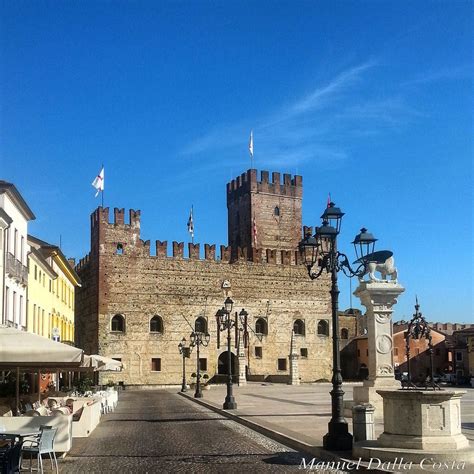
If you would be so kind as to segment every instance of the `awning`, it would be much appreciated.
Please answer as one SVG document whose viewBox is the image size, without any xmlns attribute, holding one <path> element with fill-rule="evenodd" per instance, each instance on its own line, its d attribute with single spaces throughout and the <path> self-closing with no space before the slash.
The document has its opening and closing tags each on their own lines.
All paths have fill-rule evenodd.
<svg viewBox="0 0 474 474">
<path fill-rule="evenodd" d="M 5 368 L 22 367 L 48 369 L 66 367 L 70 368 L 80 366 L 83 359 L 83 350 L 64 344 L 49 339 L 32 333 L 15 329 L 10 327 L 0 326 L 0 368 Z"/>
</svg>

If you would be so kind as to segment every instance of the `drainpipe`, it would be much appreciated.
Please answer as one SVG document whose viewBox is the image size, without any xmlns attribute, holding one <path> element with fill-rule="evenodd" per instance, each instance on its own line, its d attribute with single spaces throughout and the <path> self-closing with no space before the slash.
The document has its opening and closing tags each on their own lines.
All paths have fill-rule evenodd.
<svg viewBox="0 0 474 474">
<path fill-rule="evenodd" d="M 8 224 L 3 231 L 4 232 L 3 241 L 4 246 L 3 251 L 3 282 L 2 286 L 3 302 L 3 307 L 1 308 L 2 314 L 1 320 L 2 324 L 6 324 L 6 313 L 5 315 L 6 307 L 6 254 L 8 250 L 8 229 L 10 228 L 10 224 Z"/>
</svg>

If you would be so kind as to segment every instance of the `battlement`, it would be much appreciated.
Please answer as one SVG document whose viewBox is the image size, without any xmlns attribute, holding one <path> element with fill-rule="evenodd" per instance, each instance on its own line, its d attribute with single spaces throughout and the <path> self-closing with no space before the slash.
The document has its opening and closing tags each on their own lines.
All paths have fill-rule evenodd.
<svg viewBox="0 0 474 474">
<path fill-rule="evenodd" d="M 91 215 L 91 228 L 96 227 L 101 224 L 108 224 L 117 226 L 121 225 L 135 227 L 140 227 L 141 210 L 136 210 L 130 209 L 129 214 L 128 223 L 125 223 L 125 209 L 114 208 L 114 217 L 113 222 L 109 222 L 109 208 L 98 207 Z"/>
<path fill-rule="evenodd" d="M 227 184 L 227 198 L 228 202 L 236 199 L 242 195 L 250 192 L 265 193 L 287 196 L 291 197 L 302 198 L 302 176 L 297 175 L 293 176 L 290 174 L 283 174 L 283 181 L 279 172 L 272 172 L 271 180 L 269 179 L 270 173 L 264 170 L 260 172 L 260 181 L 258 178 L 258 171 L 255 169 L 249 169 Z"/>
<path fill-rule="evenodd" d="M 250 248 L 246 246 L 219 245 L 219 256 L 216 251 L 216 244 L 203 244 L 205 254 L 201 257 L 201 244 L 188 243 L 173 241 L 168 256 L 168 241 L 155 240 L 153 252 L 149 240 L 141 240 L 140 235 L 140 225 L 141 211 L 130 209 L 128 213 L 128 223 L 125 222 L 125 209 L 114 208 L 113 221 L 109 221 L 109 208 L 98 207 L 91 215 L 91 223 L 93 234 L 97 234 L 97 229 L 101 228 L 100 239 L 103 251 L 109 255 L 116 254 L 120 256 L 129 256 L 147 258 L 169 259 L 214 261 L 227 263 L 244 262 L 263 264 L 286 265 L 299 265 L 302 261 L 298 250 L 267 248 Z M 88 255 L 78 262 L 76 268 L 81 269 L 88 265 L 92 257 Z M 312 228 L 304 227 L 304 232 L 312 231 Z M 248 173 L 256 171 L 250 169 Z"/>
</svg>

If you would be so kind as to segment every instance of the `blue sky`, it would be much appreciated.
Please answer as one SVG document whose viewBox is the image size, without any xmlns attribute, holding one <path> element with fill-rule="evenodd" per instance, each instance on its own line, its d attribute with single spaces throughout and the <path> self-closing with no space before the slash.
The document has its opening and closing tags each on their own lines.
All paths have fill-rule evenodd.
<svg viewBox="0 0 474 474">
<path fill-rule="evenodd" d="M 106 171 L 105 206 L 142 209 L 142 238 L 187 241 L 186 224 L 191 203 L 195 210 L 196 241 L 221 244 L 227 241 L 225 183 L 250 167 L 247 144 L 250 129 L 254 130 L 255 168 L 304 175 L 304 224 L 316 225 L 329 193 L 346 214 L 339 247 L 351 255 L 350 242 L 363 224 L 379 238 L 378 249 L 393 249 L 401 282 L 407 288 L 396 307 L 396 319 L 411 317 L 416 293 L 424 314 L 432 321 L 474 322 L 473 310 L 472 81 L 472 3 L 459 1 L 262 2 L 26 1 L 1 1 L 0 22 L 0 177 L 15 182 L 37 216 L 29 229 L 38 237 L 61 245 L 68 256 L 82 257 L 89 250 L 89 215 L 99 203 L 90 184 L 104 162 Z M 341 276 L 341 308 L 349 306 L 349 285 Z"/>
</svg>

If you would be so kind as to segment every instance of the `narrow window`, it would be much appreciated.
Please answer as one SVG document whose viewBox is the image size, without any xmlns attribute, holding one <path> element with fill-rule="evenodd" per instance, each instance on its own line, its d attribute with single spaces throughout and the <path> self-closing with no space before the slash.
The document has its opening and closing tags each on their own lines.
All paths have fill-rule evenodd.
<svg viewBox="0 0 474 474">
<path fill-rule="evenodd" d="M 114 332 L 124 332 L 125 328 L 125 319 L 122 315 L 118 314 L 117 314 L 112 318 L 111 323 L 111 330 Z"/>
<path fill-rule="evenodd" d="M 305 335 L 305 327 L 304 322 L 300 319 L 298 319 L 294 321 L 294 325 L 293 328 L 295 335 Z"/>
<path fill-rule="evenodd" d="M 360 354 L 360 349 L 358 349 L 357 352 L 357 356 L 360 357 L 361 353 Z"/>
<path fill-rule="evenodd" d="M 161 358 L 153 358 L 151 359 L 152 365 L 151 363 L 152 367 L 151 370 L 154 372 L 160 372 L 161 370 Z"/>
<path fill-rule="evenodd" d="M 207 333 L 207 322 L 205 318 L 203 317 L 198 317 L 195 322 L 195 332 L 204 333 L 204 334 Z"/>
<path fill-rule="evenodd" d="M 118 243 L 116 247 L 116 254 L 119 255 L 123 255 L 123 250 L 124 252 L 123 245 L 122 243 Z"/>
<path fill-rule="evenodd" d="M 341 331 L 341 339 L 348 339 L 348 329 L 346 328 L 342 328 Z"/>
<path fill-rule="evenodd" d="M 207 371 L 207 358 L 200 358 L 199 361 L 199 365 L 200 371 Z"/>
<path fill-rule="evenodd" d="M 286 371 L 287 369 L 287 359 L 285 358 L 279 358 L 278 361 L 278 370 L 281 371 Z"/>
<path fill-rule="evenodd" d="M 255 330 L 256 334 L 258 334 L 267 335 L 268 333 L 267 322 L 262 318 L 258 318 L 255 324 Z"/>
<path fill-rule="evenodd" d="M 300 356 L 303 358 L 307 358 L 308 356 L 308 349 L 306 348 L 301 348 L 300 351 Z"/>
<path fill-rule="evenodd" d="M 318 335 L 330 336 L 329 335 L 329 325 L 327 321 L 325 320 L 321 320 L 318 322 L 317 331 Z"/>
<path fill-rule="evenodd" d="M 153 333 L 163 333 L 163 324 L 162 319 L 160 316 L 156 315 L 150 320 L 150 332 Z"/>
<path fill-rule="evenodd" d="M 394 348 L 394 355 L 397 356 L 398 356 L 398 348 Z"/>
<path fill-rule="evenodd" d="M 255 357 L 261 359 L 262 357 L 262 352 L 263 354 L 262 347 L 255 347 Z"/>
<path fill-rule="evenodd" d="M 463 356 L 462 352 L 456 352 L 456 361 L 461 361 L 463 360 Z"/>
<path fill-rule="evenodd" d="M 275 216 L 279 217 L 280 215 L 280 209 L 277 205 L 274 209 L 274 216 Z"/>
</svg>

